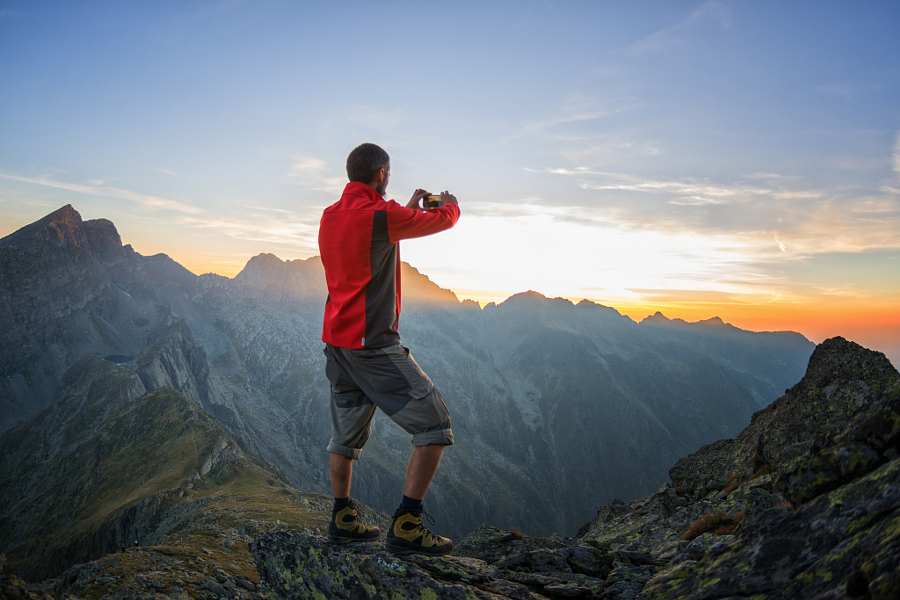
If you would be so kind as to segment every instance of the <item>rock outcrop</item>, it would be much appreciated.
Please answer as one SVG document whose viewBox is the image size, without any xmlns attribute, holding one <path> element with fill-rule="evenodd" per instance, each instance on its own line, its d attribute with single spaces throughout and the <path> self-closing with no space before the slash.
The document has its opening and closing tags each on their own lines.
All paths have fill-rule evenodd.
<svg viewBox="0 0 900 600">
<path fill-rule="evenodd" d="M 705 482 L 723 481 L 735 473 L 748 477 L 766 465 L 774 463 L 786 463 L 809 452 L 814 441 L 834 432 L 852 416 L 865 413 L 872 398 L 896 382 L 896 370 L 882 353 L 864 351 L 857 345 L 838 337 L 824 341 L 814 350 L 805 376 L 783 396 L 753 416 L 750 425 L 735 438 L 717 441 L 678 461 L 668 473 L 674 485 L 695 488 Z"/>
<path fill-rule="evenodd" d="M 440 558 L 413 556 L 402 559 L 386 551 L 382 542 L 371 545 L 337 546 L 330 544 L 321 536 L 284 531 L 258 536 L 250 546 L 268 594 L 279 598 L 378 598 L 485 599 L 514 598 L 524 600 L 554 597 L 600 598 L 619 558 L 629 559 L 588 546 L 567 546 L 559 539 L 517 540 L 515 534 L 491 528 L 483 528 L 462 540 L 454 555 Z"/>
<path fill-rule="evenodd" d="M 290 598 L 353 597 L 480 598 L 518 598 L 701 599 L 749 597 L 762 599 L 849 598 L 894 599 L 900 596 L 900 376 L 881 353 L 869 351 L 838 337 L 821 344 L 811 358 L 806 377 L 780 400 L 754 417 L 753 422 L 738 438 L 710 446 L 680 461 L 680 473 L 691 473 L 676 486 L 666 483 L 655 494 L 630 502 L 616 501 L 602 508 L 575 538 L 528 538 L 517 531 L 482 528 L 460 541 L 452 557 L 402 559 L 385 553 L 383 547 L 343 548 L 328 545 L 321 536 L 288 532 L 259 535 L 250 546 L 269 597 Z"/>
</svg>

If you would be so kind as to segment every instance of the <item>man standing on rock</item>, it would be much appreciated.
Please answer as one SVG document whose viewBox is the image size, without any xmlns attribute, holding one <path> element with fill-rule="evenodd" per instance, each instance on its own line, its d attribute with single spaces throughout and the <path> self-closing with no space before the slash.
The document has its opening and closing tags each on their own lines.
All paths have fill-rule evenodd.
<svg viewBox="0 0 900 600">
<path fill-rule="evenodd" d="M 400 554 L 444 555 L 454 548 L 451 540 L 434 534 L 422 524 L 423 499 L 439 465 L 444 446 L 453 444 L 449 413 L 442 396 L 405 347 L 401 346 L 398 328 L 401 300 L 399 240 L 433 234 L 454 227 L 460 214 L 456 198 L 447 192 L 440 194 L 440 207 L 424 209 L 419 201 L 430 194 L 418 188 L 405 206 L 383 198 L 390 176 L 389 155 L 376 144 L 364 143 L 351 151 L 346 164 L 349 181 L 340 200 L 323 211 L 318 239 L 328 289 L 323 332 L 326 360 L 326 374 L 331 387 L 332 438 L 328 446 L 331 477 L 335 502 L 328 537 L 334 543 L 378 540 L 380 529 L 361 524 L 357 507 L 350 497 L 353 466 L 369 436 L 375 408 L 379 408 L 411 436 L 414 448 L 408 464 L 402 502 L 395 513 L 385 542 L 388 550 Z"/>
</svg>

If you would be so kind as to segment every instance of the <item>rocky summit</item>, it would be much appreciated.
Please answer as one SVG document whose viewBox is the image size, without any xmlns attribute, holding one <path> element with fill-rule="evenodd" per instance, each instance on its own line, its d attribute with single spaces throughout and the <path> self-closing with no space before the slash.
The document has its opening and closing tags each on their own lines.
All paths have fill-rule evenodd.
<svg viewBox="0 0 900 600">
<path fill-rule="evenodd" d="M 865 598 L 884 600 L 900 598 L 900 375 L 882 355 L 837 337 L 822 343 L 812 355 L 806 376 L 768 409 L 756 413 L 750 426 L 736 438 L 713 444 L 680 461 L 672 471 L 676 486 L 666 482 L 653 494 L 628 503 L 617 500 L 604 507 L 572 538 L 529 538 L 517 530 L 482 527 L 459 541 L 452 556 L 400 558 L 386 552 L 382 545 L 341 547 L 329 545 L 321 535 L 291 531 L 264 533 L 249 544 L 264 588 L 270 598 L 601 598 L 631 600 L 756 598 L 760 599 Z"/>
</svg>

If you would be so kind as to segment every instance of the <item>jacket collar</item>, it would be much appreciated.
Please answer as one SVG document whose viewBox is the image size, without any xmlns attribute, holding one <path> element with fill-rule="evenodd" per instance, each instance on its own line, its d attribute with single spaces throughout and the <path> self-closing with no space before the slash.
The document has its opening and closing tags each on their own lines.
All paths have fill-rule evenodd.
<svg viewBox="0 0 900 600">
<path fill-rule="evenodd" d="M 374 201 L 377 200 L 384 201 L 384 198 L 372 187 L 370 185 L 358 182 L 349 182 L 344 189 L 343 194 L 346 195 L 364 196 Z"/>
</svg>

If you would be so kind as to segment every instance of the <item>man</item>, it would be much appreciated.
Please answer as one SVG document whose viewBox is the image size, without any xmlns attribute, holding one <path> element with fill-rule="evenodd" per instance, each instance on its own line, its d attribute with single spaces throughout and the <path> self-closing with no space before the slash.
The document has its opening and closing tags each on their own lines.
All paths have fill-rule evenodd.
<svg viewBox="0 0 900 600">
<path fill-rule="evenodd" d="M 335 502 L 329 529 L 329 540 L 336 543 L 377 541 L 381 531 L 361 523 L 357 506 L 350 498 L 353 465 L 370 434 L 371 422 L 376 406 L 412 436 L 413 451 L 408 464 L 402 502 L 396 511 L 386 538 L 386 548 L 398 554 L 444 555 L 453 549 L 452 541 L 429 531 L 422 523 L 423 499 L 440 463 L 443 447 L 453 443 L 449 413 L 442 396 L 401 343 L 398 328 L 401 300 L 399 240 L 424 236 L 454 227 L 460 215 L 456 197 L 443 191 L 439 207 L 426 209 L 418 203 L 429 193 L 418 188 L 405 206 L 383 199 L 390 176 L 389 155 L 377 145 L 365 143 L 352 150 L 347 160 L 348 183 L 340 200 L 323 211 L 318 240 L 328 288 L 322 340 L 326 343 L 326 374 L 331 386 L 332 439 L 329 444 L 331 477 Z"/>
</svg>

